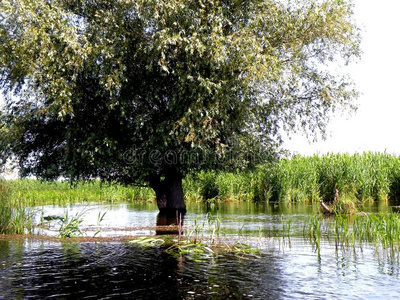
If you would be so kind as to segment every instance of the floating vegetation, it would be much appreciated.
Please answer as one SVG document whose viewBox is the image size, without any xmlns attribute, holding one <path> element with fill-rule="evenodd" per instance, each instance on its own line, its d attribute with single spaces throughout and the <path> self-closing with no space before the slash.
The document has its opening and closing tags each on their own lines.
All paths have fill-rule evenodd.
<svg viewBox="0 0 400 300">
<path fill-rule="evenodd" d="M 207 243 L 207 239 L 201 241 L 188 238 L 183 239 L 171 238 L 171 236 L 159 236 L 155 237 L 139 237 L 127 242 L 130 244 L 147 248 L 159 247 L 163 247 L 165 252 L 174 256 L 175 257 L 188 257 L 197 260 L 209 259 L 222 254 L 229 254 L 234 255 L 240 258 L 259 258 L 262 252 L 258 249 L 254 248 L 247 244 L 241 242 L 237 242 L 233 244 L 229 244 L 225 242 L 221 242 Z"/>
<path fill-rule="evenodd" d="M 128 243 L 145 247 L 155 247 L 163 245 L 166 243 L 166 237 L 160 237 L 156 238 L 152 237 L 140 237 L 129 241 Z"/>
<path fill-rule="evenodd" d="M 217 253 L 209 247 L 206 243 L 201 242 L 197 242 L 189 240 L 183 240 L 173 244 L 165 250 L 167 253 L 171 254 L 176 257 L 187 256 L 185 257 L 190 257 L 196 260 L 203 259 L 209 259 Z"/>
<path fill-rule="evenodd" d="M 221 234 L 221 223 L 218 217 L 216 217 L 209 213 L 203 222 L 199 222 L 198 218 L 195 218 L 194 225 L 185 229 L 185 235 L 184 239 L 180 234 L 176 236 L 139 237 L 127 242 L 130 244 L 146 247 L 164 247 L 165 252 L 177 257 L 185 256 L 186 257 L 190 257 L 196 260 L 207 259 L 214 257 L 220 254 L 233 254 L 241 258 L 253 257 L 257 257 L 261 254 L 260 250 L 254 248 L 249 245 L 242 242 L 237 242 L 233 244 L 230 244 L 225 241 L 220 241 L 216 238 Z M 181 231 L 182 227 L 177 229 Z"/>
</svg>

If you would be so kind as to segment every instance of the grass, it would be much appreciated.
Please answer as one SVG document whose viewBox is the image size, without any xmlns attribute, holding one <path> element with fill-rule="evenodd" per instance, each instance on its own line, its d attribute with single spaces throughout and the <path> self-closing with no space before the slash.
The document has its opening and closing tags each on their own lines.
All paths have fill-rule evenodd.
<svg viewBox="0 0 400 300">
<path fill-rule="evenodd" d="M 310 216 L 309 220 L 305 224 L 303 228 L 303 235 L 309 238 L 318 247 L 322 236 L 329 239 L 333 238 L 337 246 L 338 245 L 350 246 L 354 247 L 357 242 L 360 246 L 364 243 L 372 243 L 376 245 L 397 250 L 400 250 L 400 215 L 396 213 L 382 213 L 378 214 L 371 214 L 343 215 L 337 215 L 330 219 L 326 219 L 319 215 Z"/>
<path fill-rule="evenodd" d="M 276 201 L 317 201 L 321 200 L 329 202 L 333 201 L 336 189 L 341 197 L 357 201 L 365 201 L 372 200 L 385 201 L 391 198 L 400 199 L 399 187 L 400 177 L 400 158 L 398 157 L 383 153 L 364 153 L 351 155 L 347 154 L 329 154 L 321 156 L 316 155 L 308 157 L 295 156 L 290 159 L 283 159 L 277 164 L 267 168 L 263 174 L 263 180 L 269 192 L 270 197 L 269 200 Z"/>
<path fill-rule="evenodd" d="M 86 202 L 108 202 L 112 203 L 119 202 L 142 201 L 151 201 L 154 197 L 154 193 L 150 188 L 134 187 L 128 187 L 117 184 L 103 184 L 99 181 L 85 182 L 79 182 L 73 186 L 68 182 L 59 182 L 61 181 L 46 182 L 29 179 L 21 179 L 17 180 L 10 180 L 7 183 L 11 192 L 10 198 L 15 202 L 21 203 L 26 206 L 51 205 L 61 205 Z"/>
<path fill-rule="evenodd" d="M 60 220 L 61 225 L 60 226 L 59 230 L 59 234 L 61 238 L 68 238 L 82 236 L 83 234 L 79 226 L 84 221 L 83 218 L 84 211 L 81 212 L 70 218 L 68 215 L 68 211 L 65 211 L 64 215 Z"/>
<path fill-rule="evenodd" d="M 308 157 L 299 156 L 283 159 L 276 163 L 260 166 L 254 170 L 245 172 L 239 171 L 231 173 L 210 171 L 187 175 L 183 183 L 186 201 L 207 201 L 211 206 L 220 201 L 297 202 L 316 202 L 321 200 L 332 204 L 336 189 L 339 193 L 339 200 L 335 205 L 335 211 L 339 213 L 355 211 L 359 203 L 367 201 L 379 201 L 383 202 L 389 199 L 400 199 L 400 157 L 382 153 L 364 153 L 355 155 L 341 154 L 316 155 Z M 7 181 L 9 202 L 12 206 L 31 207 L 48 204 L 64 205 L 68 203 L 87 202 L 115 202 L 154 201 L 155 195 L 151 188 L 133 187 L 128 187 L 117 184 L 102 184 L 98 181 L 86 182 L 79 182 L 72 186 L 67 182 L 45 182 L 27 179 Z"/>
<path fill-rule="evenodd" d="M 334 206 L 334 211 L 338 213 L 351 212 L 356 212 L 359 204 L 368 201 L 386 201 L 390 199 L 400 199 L 400 158 L 386 153 L 369 153 L 359 154 L 339 154 L 315 155 L 307 157 L 299 156 L 283 159 L 276 163 L 261 166 L 250 172 L 238 172 L 234 173 L 218 172 L 202 172 L 186 177 L 184 184 L 187 200 L 204 200 L 213 203 L 217 201 L 256 201 L 263 202 L 267 201 L 278 202 L 317 202 L 321 200 Z M 340 193 L 337 201 L 333 203 L 336 190 Z"/>
<path fill-rule="evenodd" d="M 0 234 L 18 234 L 31 233 L 33 229 L 32 218 L 33 214 L 31 209 L 27 208 L 23 205 L 19 203 L 15 202 L 11 200 L 11 192 L 6 182 L 0 181 Z"/>
</svg>

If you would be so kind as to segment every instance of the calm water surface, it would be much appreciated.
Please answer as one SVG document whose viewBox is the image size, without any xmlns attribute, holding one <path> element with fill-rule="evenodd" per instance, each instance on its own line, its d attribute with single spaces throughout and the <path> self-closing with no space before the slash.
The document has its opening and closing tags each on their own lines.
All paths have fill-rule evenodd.
<svg viewBox="0 0 400 300">
<path fill-rule="evenodd" d="M 214 213 L 221 221 L 221 236 L 228 240 L 233 238 L 245 241 L 260 248 L 263 254 L 261 258 L 241 259 L 225 255 L 199 261 L 188 258 L 176 258 L 164 252 L 162 248 L 142 248 L 123 242 L 64 242 L 27 238 L 18 240 L 7 237 L 0 237 L 0 299 L 220 299 L 398 299 L 400 295 L 400 270 L 399 253 L 384 250 L 369 244 L 354 248 L 336 248 L 333 241 L 323 240 L 318 251 L 306 238 L 282 238 L 282 214 L 285 221 L 290 220 L 292 230 L 301 232 L 304 221 L 317 209 L 314 205 L 261 205 L 232 203 L 221 205 Z M 53 215 L 61 216 L 68 210 L 69 217 L 81 213 L 84 220 L 81 226 L 87 236 L 91 236 L 99 229 L 101 236 L 154 235 L 158 211 L 153 204 L 119 204 L 115 205 L 77 205 L 70 207 L 41 206 L 44 216 Z M 190 204 L 184 222 L 189 229 L 205 220 L 207 208 L 201 205 Z M 41 234 L 56 235 L 60 225 L 53 221 Z M 106 212 L 104 220 L 97 225 L 98 212 Z M 379 209 L 371 204 L 370 210 Z M 390 207 L 380 207 L 382 211 Z"/>
</svg>

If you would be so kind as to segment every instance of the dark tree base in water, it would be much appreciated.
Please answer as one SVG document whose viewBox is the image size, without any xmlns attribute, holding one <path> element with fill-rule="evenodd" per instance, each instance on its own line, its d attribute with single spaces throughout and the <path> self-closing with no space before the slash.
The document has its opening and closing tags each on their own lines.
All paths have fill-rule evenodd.
<svg viewBox="0 0 400 300">
<path fill-rule="evenodd" d="M 170 208 L 166 207 L 168 208 L 159 208 L 160 212 L 160 214 L 162 214 L 172 218 L 180 215 L 185 215 L 187 211 L 186 208 L 177 208 L 179 209 Z"/>
<path fill-rule="evenodd" d="M 176 211 L 174 213 L 171 211 L 167 212 L 163 211 L 160 211 L 157 217 L 157 224 L 156 224 L 159 228 L 156 229 L 156 235 L 172 235 L 170 234 L 176 235 L 183 234 L 182 230 L 185 214 L 180 212 Z M 168 230 L 165 229 L 165 226 L 169 227 L 173 224 L 172 228 L 168 228 Z"/>
<path fill-rule="evenodd" d="M 186 206 L 184 202 L 183 194 L 182 181 L 182 175 L 178 172 L 174 170 L 171 170 L 166 173 L 165 177 L 162 181 L 159 176 L 154 176 L 150 181 L 150 185 L 154 190 L 156 194 L 157 204 L 160 211 L 161 212 L 174 215 L 182 213 L 182 214 L 186 213 Z"/>
</svg>

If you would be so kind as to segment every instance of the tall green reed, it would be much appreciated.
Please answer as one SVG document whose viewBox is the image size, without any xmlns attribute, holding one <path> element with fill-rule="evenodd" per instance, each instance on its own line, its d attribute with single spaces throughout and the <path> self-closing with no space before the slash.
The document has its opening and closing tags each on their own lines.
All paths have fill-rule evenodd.
<svg viewBox="0 0 400 300">
<path fill-rule="evenodd" d="M 396 213 L 381 213 L 379 214 L 365 214 L 349 216 L 350 215 L 337 215 L 330 219 L 323 219 L 323 217 L 316 215 L 310 216 L 308 221 L 304 224 L 303 231 L 303 235 L 311 240 L 314 244 L 319 245 L 322 235 L 328 239 L 333 238 L 337 246 L 350 246 L 355 247 L 356 244 L 361 245 L 365 243 L 371 243 L 385 248 L 400 249 L 400 215 Z"/>
<path fill-rule="evenodd" d="M 328 202 L 333 201 L 336 189 L 342 201 L 355 203 L 373 200 L 384 201 L 390 199 L 400 199 L 400 158 L 386 153 L 368 153 L 360 154 L 337 154 L 315 155 L 307 157 L 301 156 L 295 156 L 260 166 L 250 171 L 225 172 L 205 171 L 187 175 L 183 182 L 185 197 L 186 201 L 206 201 L 213 203 L 220 201 L 253 201 L 264 202 L 268 201 L 293 202 L 305 201 L 314 202 L 321 200 Z M 85 182 L 79 182 L 71 186 L 69 182 L 42 182 L 37 180 L 22 179 L 7 182 L 11 190 L 11 199 L 28 206 L 35 206 L 45 204 L 61 204 L 80 202 L 105 202 L 154 201 L 155 196 L 153 191 L 149 188 L 123 186 L 116 183 L 112 184 L 103 184 L 99 181 Z"/>
<path fill-rule="evenodd" d="M 0 234 L 18 234 L 31 233 L 33 229 L 33 225 L 32 220 L 33 214 L 31 210 L 20 203 L 11 200 L 11 192 L 9 187 L 4 181 L 0 181 Z"/>
<path fill-rule="evenodd" d="M 89 182 L 78 182 L 72 185 L 68 182 L 63 182 L 57 181 L 47 182 L 29 179 L 20 179 L 18 180 L 7 181 L 11 191 L 11 200 L 21 202 L 26 206 L 33 206 L 49 204 L 62 205 L 69 203 L 88 202 L 110 202 L 151 201 L 154 197 L 154 192 L 149 188 L 123 186 L 115 183 L 113 184 L 102 183 L 96 180 Z"/>
<path fill-rule="evenodd" d="M 270 196 L 269 201 L 316 201 L 321 200 L 329 202 L 333 201 L 336 189 L 343 199 L 358 201 L 376 200 L 385 201 L 391 198 L 400 198 L 400 158 L 395 156 L 384 153 L 370 153 L 356 154 L 352 155 L 346 154 L 338 154 L 314 155 L 310 157 L 296 156 L 281 160 L 276 164 L 269 167 L 260 180 L 265 182 L 264 186 L 269 189 L 269 193 L 264 193 Z"/>
</svg>

